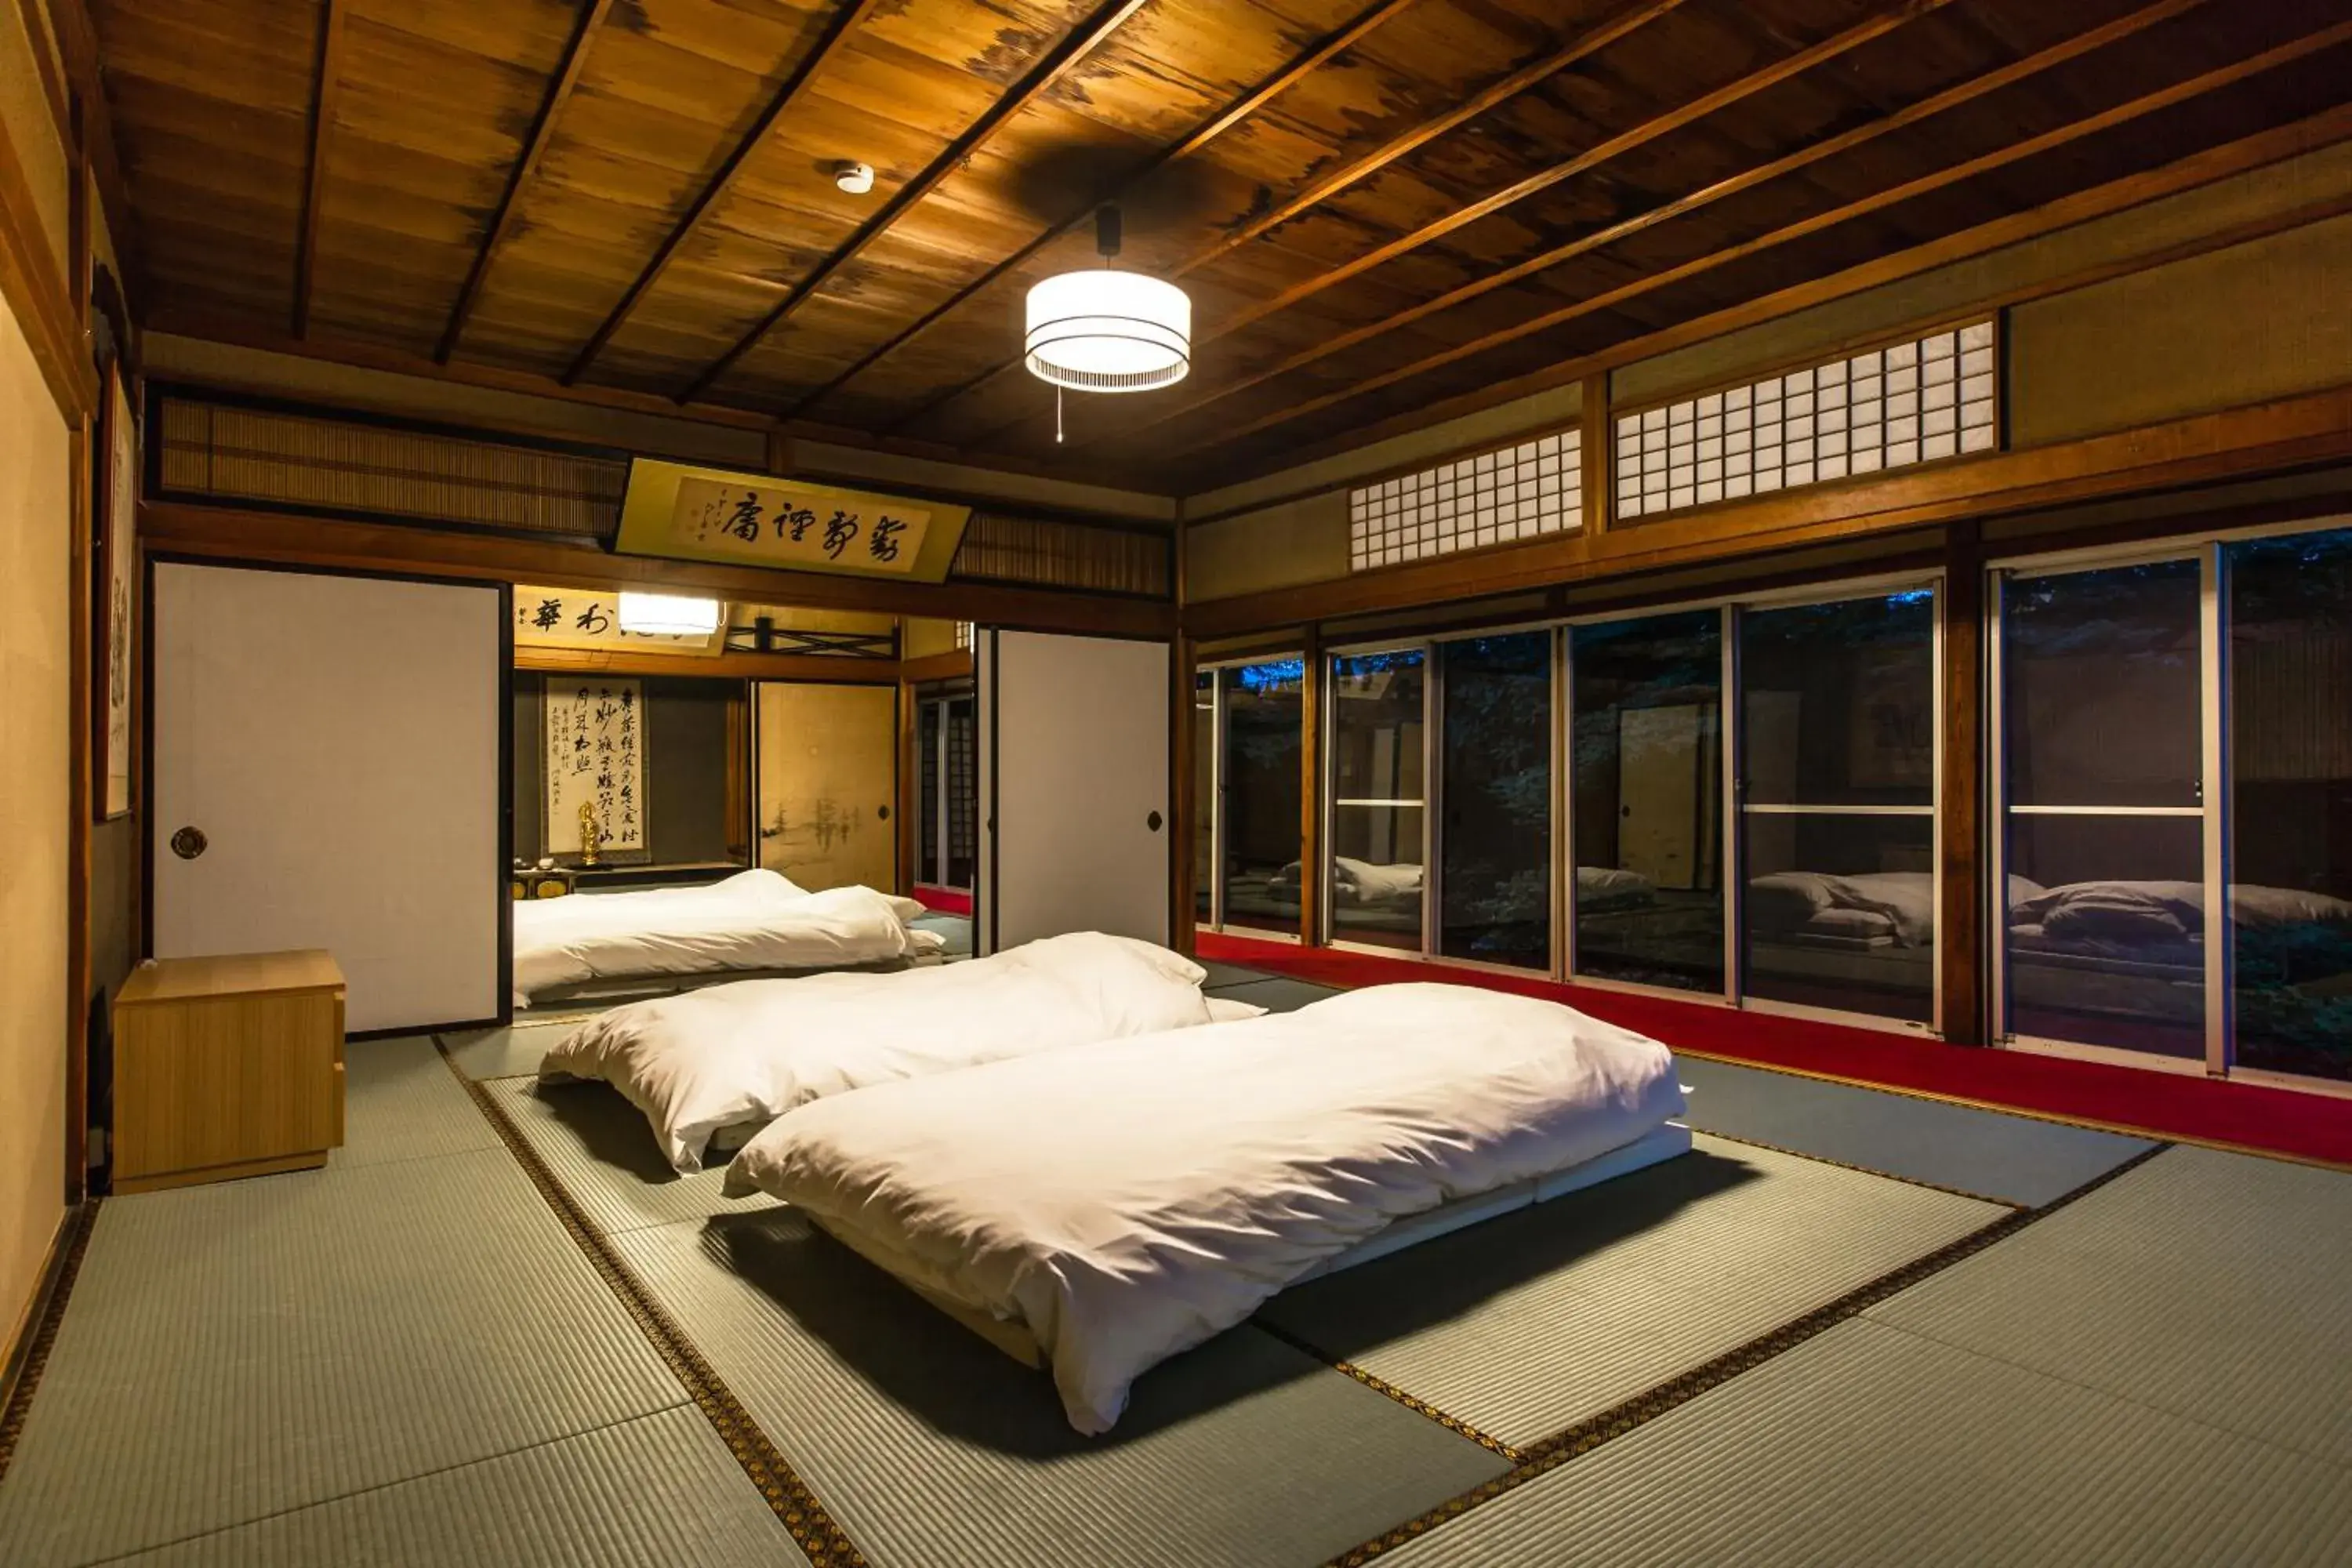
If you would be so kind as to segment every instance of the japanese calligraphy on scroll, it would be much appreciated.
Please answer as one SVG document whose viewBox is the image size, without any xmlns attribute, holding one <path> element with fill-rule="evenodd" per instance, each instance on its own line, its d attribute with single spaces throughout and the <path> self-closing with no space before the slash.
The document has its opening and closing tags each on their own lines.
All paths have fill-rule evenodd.
<svg viewBox="0 0 2352 1568">
<path fill-rule="evenodd" d="M 618 595 L 614 591 L 569 589 L 518 584 L 514 590 L 514 640 L 517 647 L 574 649 L 625 649 L 631 653 L 670 653 L 696 657 L 712 657 L 723 651 L 726 616 L 710 634 L 692 635 L 623 631 L 619 624 Z"/>
<path fill-rule="evenodd" d="M 616 547 L 624 552 L 752 564 L 797 571 L 840 572 L 942 581 L 969 517 L 969 508 L 778 478 L 638 459 L 633 463 Z"/>
<path fill-rule="evenodd" d="M 582 807 L 587 805 L 602 837 L 596 847 L 599 857 L 646 849 L 642 683 L 635 679 L 601 678 L 566 679 L 549 679 L 543 710 L 545 767 L 544 851 L 551 855 L 577 855 L 581 850 Z"/>
</svg>

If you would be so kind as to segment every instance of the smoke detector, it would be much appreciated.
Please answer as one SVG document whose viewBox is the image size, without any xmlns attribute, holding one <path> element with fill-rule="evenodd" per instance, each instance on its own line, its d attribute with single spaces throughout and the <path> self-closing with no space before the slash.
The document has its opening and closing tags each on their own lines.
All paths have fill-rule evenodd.
<svg viewBox="0 0 2352 1568">
<path fill-rule="evenodd" d="M 846 194 L 859 195 L 868 194 L 874 186 L 875 172 L 870 165 L 854 162 L 841 162 L 835 166 L 834 172 L 836 187 Z"/>
</svg>

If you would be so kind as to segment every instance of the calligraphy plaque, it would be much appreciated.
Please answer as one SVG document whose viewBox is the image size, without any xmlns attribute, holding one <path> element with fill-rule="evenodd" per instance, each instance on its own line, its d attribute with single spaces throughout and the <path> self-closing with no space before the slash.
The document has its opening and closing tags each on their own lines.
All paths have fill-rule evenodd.
<svg viewBox="0 0 2352 1568">
<path fill-rule="evenodd" d="M 624 649 L 631 653 L 657 653 L 712 658 L 724 650 L 727 617 L 722 608 L 719 626 L 707 635 L 625 632 L 619 625 L 617 591 L 585 590 L 518 584 L 514 588 L 514 640 L 517 647 L 609 650 Z"/>
<path fill-rule="evenodd" d="M 616 547 L 621 552 L 755 565 L 783 570 L 858 574 L 934 582 L 944 580 L 971 513 L 968 507 L 840 488 L 792 479 L 686 466 L 641 458 L 632 463 Z"/>
</svg>

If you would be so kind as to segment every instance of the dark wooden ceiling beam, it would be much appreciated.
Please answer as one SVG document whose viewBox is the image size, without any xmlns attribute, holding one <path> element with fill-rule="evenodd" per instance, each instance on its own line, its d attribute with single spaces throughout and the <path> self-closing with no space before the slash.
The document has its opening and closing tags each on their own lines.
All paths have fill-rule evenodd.
<svg viewBox="0 0 2352 1568">
<path fill-rule="evenodd" d="M 2352 20 L 2347 20 L 1975 158 L 1897 184 L 1881 192 L 1446 349 L 1342 389 L 1270 412 L 1244 426 L 1219 430 L 1213 437 L 1176 449 L 1181 454 L 1213 441 L 1233 441 L 1474 356 L 1789 242 L 1959 183 L 2244 80 L 2328 47 L 2352 41 Z"/>
<path fill-rule="evenodd" d="M 863 24 L 887 0 L 851 0 L 835 12 L 818 39 L 790 71 L 747 132 L 739 141 L 616 305 L 593 333 L 561 379 L 568 384 L 579 380 L 666 272 L 689 237 L 735 183 L 751 155 Z"/>
<path fill-rule="evenodd" d="M 1187 415 L 1271 380 L 1542 272 L 1573 258 L 1798 171 L 2001 89 L 2196 8 L 2207 0 L 2158 0 L 2154 3 L 1883 116 L 1739 173 L 1622 221 L 1600 227 L 1530 258 L 1360 327 L 1320 340 L 1275 363 L 1224 383 L 1119 432 L 1130 436 Z"/>
<path fill-rule="evenodd" d="M 588 0 L 580 12 L 558 68 L 551 78 L 523 150 L 510 172 L 494 217 L 467 276 L 434 355 L 436 363 L 447 363 L 461 337 L 491 268 L 510 237 L 519 196 L 535 173 L 549 145 L 562 108 L 576 86 L 592 40 L 610 12 L 614 0 Z"/>
<path fill-rule="evenodd" d="M 342 50 L 348 8 L 338 0 L 322 0 L 315 80 L 310 117 L 305 192 L 299 232 L 290 316 L 292 335 L 299 340 L 307 336 L 314 281 L 324 182 L 341 73 Z"/>
<path fill-rule="evenodd" d="M 1645 0 L 1468 96 L 1452 107 L 1419 123 L 1373 151 L 1235 228 L 1186 259 L 1172 273 L 1183 277 L 1290 221 L 1383 170 L 1402 158 L 1677 8 L 1684 0 Z"/>
<path fill-rule="evenodd" d="M 1240 438 L 1553 328 L 1732 262 L 1979 175 L 2230 86 L 2328 47 L 2352 42 L 2352 20 L 2347 20 L 2024 140 L 1813 216 L 1750 239 L 1455 345 L 1348 387 L 1273 411 L 1244 426 L 1221 430 L 1211 439 L 1223 441 Z M 1177 450 L 1196 450 L 1204 441 Z"/>
<path fill-rule="evenodd" d="M 1482 219 L 1833 59 L 1893 31 L 1917 17 L 1941 9 L 1953 0 L 1908 0 L 1646 121 L 1426 224 L 1416 230 L 1290 287 L 1223 321 L 1204 342 L 1215 341 L 1359 275 L 1442 239 Z"/>
<path fill-rule="evenodd" d="M 1384 22 L 1422 0 L 1376 0 L 1347 23 L 1324 37 L 1199 125 L 1183 139 L 1155 153 L 1128 174 L 1077 207 L 1072 216 L 1050 226 L 830 381 L 793 404 L 784 416 L 793 417 L 825 398 L 986 291 L 1051 244 L 1086 222 L 1101 205 L 1120 200 L 1161 170 L 1189 157 L 1244 121 L 1291 86 L 1349 47 Z M 992 377 L 1007 367 L 1000 363 L 982 374 Z"/>
<path fill-rule="evenodd" d="M 697 375 L 678 395 L 681 401 L 693 400 L 726 374 L 804 302 L 934 191 L 1005 123 L 1040 98 L 1099 47 L 1147 0 L 1107 0 L 1076 26 L 986 111 L 818 265 L 790 288 L 783 298 L 726 352 Z"/>
<path fill-rule="evenodd" d="M 1369 153 L 1223 235 L 1178 265 L 1169 275 L 1179 279 L 1290 221 L 1375 174 L 1403 157 L 1678 7 L 1684 0 L 1647 0 L 1493 82 L 1447 110 L 1417 123 Z M 885 427 L 895 435 L 1009 374 L 1023 363 L 1017 355 L 923 402 Z"/>
</svg>

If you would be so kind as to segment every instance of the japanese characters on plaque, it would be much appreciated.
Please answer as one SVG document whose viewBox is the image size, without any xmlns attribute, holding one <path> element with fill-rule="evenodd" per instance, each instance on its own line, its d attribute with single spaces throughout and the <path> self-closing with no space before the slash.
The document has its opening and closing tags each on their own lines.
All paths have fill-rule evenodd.
<svg viewBox="0 0 2352 1568">
<path fill-rule="evenodd" d="M 543 712 L 546 804 L 543 826 L 544 853 L 572 856 L 583 852 L 583 822 L 593 822 L 600 837 L 594 849 L 600 857 L 646 849 L 643 693 L 638 679 L 599 678 L 551 678 L 546 684 Z"/>
<path fill-rule="evenodd" d="M 705 657 L 722 651 L 725 623 L 712 633 L 695 635 L 626 632 L 619 626 L 618 594 L 609 590 L 582 590 L 518 584 L 514 590 L 514 639 L 518 648 L 533 647 L 576 649 L 608 649 L 624 647 L 634 652 L 668 652 Z"/>
<path fill-rule="evenodd" d="M 843 566 L 902 574 L 912 571 L 930 520 L 929 510 L 882 498 L 749 477 L 724 481 L 688 474 L 679 479 L 673 518 L 676 542 L 691 550 L 722 552 L 750 561 L 785 568 Z"/>
</svg>

